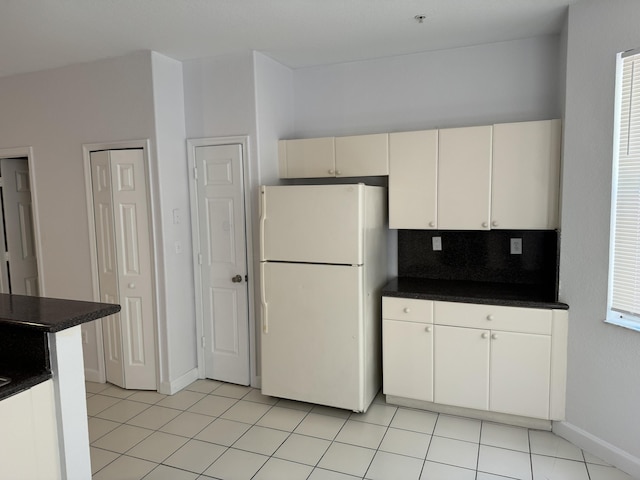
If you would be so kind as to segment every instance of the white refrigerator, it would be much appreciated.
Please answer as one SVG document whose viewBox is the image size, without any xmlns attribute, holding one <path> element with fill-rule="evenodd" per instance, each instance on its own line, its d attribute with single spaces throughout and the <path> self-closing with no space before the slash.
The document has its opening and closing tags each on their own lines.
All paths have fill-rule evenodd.
<svg viewBox="0 0 640 480">
<path fill-rule="evenodd" d="M 386 188 L 360 184 L 337 185 L 261 186 L 260 264 L 261 284 L 261 377 L 263 394 L 362 412 L 368 408 L 380 387 L 381 375 L 381 290 L 387 279 L 387 209 Z"/>
</svg>

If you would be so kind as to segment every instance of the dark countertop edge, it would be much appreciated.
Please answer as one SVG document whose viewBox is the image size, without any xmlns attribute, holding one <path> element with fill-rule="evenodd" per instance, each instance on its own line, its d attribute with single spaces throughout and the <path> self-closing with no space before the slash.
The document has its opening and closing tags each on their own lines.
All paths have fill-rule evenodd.
<svg viewBox="0 0 640 480">
<path fill-rule="evenodd" d="M 0 294 L 0 324 L 26 328 L 51 333 L 55 333 L 120 312 L 120 305 L 114 304 L 42 297 L 31 297 L 23 295 L 16 295 Z"/>
<path fill-rule="evenodd" d="M 107 308 L 87 314 L 82 314 L 54 324 L 47 324 L 36 322 L 32 322 L 21 320 L 7 319 L 0 317 L 0 323 L 28 328 L 45 332 L 54 333 L 76 326 L 108 316 L 120 312 L 120 305 L 113 305 L 114 308 Z"/>
<path fill-rule="evenodd" d="M 512 298 L 499 295 L 493 296 L 489 293 L 478 294 L 478 291 L 471 295 L 465 295 L 458 292 L 447 293 L 440 291 L 429 291 L 429 286 L 422 286 L 420 281 L 415 279 L 409 280 L 409 286 L 404 285 L 405 289 L 399 286 L 399 280 L 403 280 L 403 276 L 393 279 L 384 286 L 382 290 L 382 296 L 404 298 L 466 303 L 489 305 L 508 306 L 527 308 L 533 308 L 567 310 L 570 309 L 568 305 L 562 302 L 541 300 L 533 298 Z M 474 288 L 470 285 L 475 282 L 461 282 L 468 288 Z M 451 286 L 460 282 L 446 280 L 442 282 L 451 282 Z M 414 285 L 420 285 L 418 289 L 412 288 L 411 283 Z M 427 285 L 434 280 L 428 280 L 424 282 Z"/>
<path fill-rule="evenodd" d="M 41 371 L 41 372 L 24 375 L 16 378 L 15 376 L 11 377 L 12 382 L 0 388 L 0 401 L 27 390 L 52 378 L 52 373 L 48 371 Z M 0 377 L 2 374 L 0 371 Z"/>
</svg>

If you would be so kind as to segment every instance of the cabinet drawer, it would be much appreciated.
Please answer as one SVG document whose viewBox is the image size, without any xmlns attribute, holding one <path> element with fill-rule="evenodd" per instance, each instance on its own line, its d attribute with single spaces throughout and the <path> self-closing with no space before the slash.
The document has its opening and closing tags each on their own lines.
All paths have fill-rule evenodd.
<svg viewBox="0 0 640 480">
<path fill-rule="evenodd" d="M 552 324 L 552 311 L 550 310 L 487 305 L 445 302 L 435 301 L 434 306 L 435 323 L 445 325 L 517 332 L 550 335 Z"/>
<path fill-rule="evenodd" d="M 382 297 L 382 304 L 383 318 L 424 323 L 433 323 L 433 302 L 428 300 L 411 299 L 395 297 Z"/>
</svg>

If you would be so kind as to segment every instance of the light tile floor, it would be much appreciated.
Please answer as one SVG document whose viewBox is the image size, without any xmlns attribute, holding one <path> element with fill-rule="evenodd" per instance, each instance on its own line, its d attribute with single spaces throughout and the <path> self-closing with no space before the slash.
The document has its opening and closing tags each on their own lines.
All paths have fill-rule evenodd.
<svg viewBox="0 0 640 480">
<path fill-rule="evenodd" d="M 123 390 L 115 386 L 86 382 L 93 479 L 111 480 L 250 480 L 352 480 L 356 479 L 385 480 L 632 480 L 629 476 L 550 432 L 532 430 L 388 405 L 380 394 L 366 413 L 362 414 L 263 396 L 258 389 L 199 379 L 178 394 L 167 396 L 152 392 Z"/>
</svg>

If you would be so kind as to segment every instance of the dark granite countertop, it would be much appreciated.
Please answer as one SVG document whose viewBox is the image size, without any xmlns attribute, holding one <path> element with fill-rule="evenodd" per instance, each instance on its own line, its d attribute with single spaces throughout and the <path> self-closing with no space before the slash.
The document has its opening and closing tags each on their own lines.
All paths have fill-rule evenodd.
<svg viewBox="0 0 640 480">
<path fill-rule="evenodd" d="M 470 303 L 498 305 L 530 308 L 569 309 L 567 304 L 556 301 L 554 294 L 548 288 L 532 285 L 513 284 L 472 281 L 441 280 L 405 277 L 397 277 L 384 286 L 382 292 L 383 296 Z"/>
<path fill-rule="evenodd" d="M 120 311 L 120 305 L 41 297 L 35 297 L 18 295 L 0 294 L 0 324 L 20 326 L 47 332 L 56 332 L 110 315 Z"/>
</svg>

